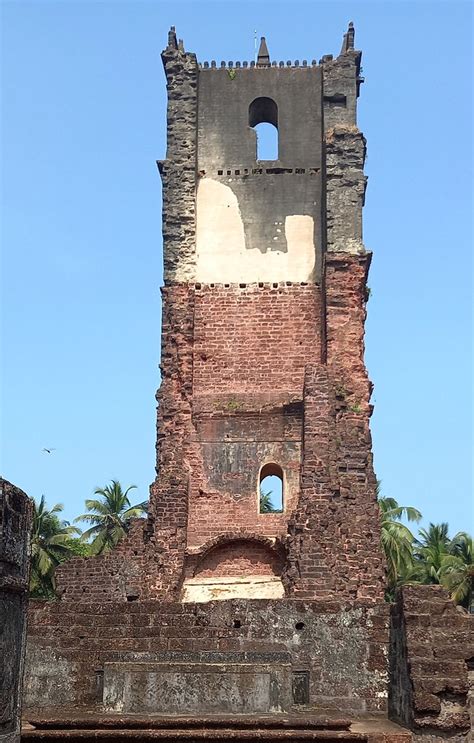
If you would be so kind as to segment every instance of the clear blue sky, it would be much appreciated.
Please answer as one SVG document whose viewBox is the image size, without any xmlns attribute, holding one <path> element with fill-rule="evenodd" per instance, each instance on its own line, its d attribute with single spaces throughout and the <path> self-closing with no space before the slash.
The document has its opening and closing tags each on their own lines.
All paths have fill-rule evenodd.
<svg viewBox="0 0 474 743">
<path fill-rule="evenodd" d="M 66 519 L 83 511 L 85 498 L 112 478 L 139 485 L 136 500 L 146 498 L 155 471 L 155 390 L 159 383 L 160 287 L 162 281 L 161 186 L 154 160 L 165 155 L 165 82 L 159 55 L 171 24 L 200 60 L 252 60 L 254 30 L 266 37 L 273 60 L 318 59 L 325 53 L 338 54 L 348 20 L 356 24 L 356 47 L 363 50 L 364 83 L 359 101 L 359 123 L 368 140 L 368 187 L 365 214 L 364 242 L 374 253 L 366 341 L 368 369 L 375 384 L 373 429 L 375 466 L 385 494 L 421 509 L 426 522 L 448 520 L 452 531 L 473 528 L 471 398 L 471 207 L 472 5 L 467 2 L 236 2 L 21 2 L 2 2 L 3 73 L 2 460 L 2 474 L 35 497 L 45 494 L 49 504 L 64 502 Z M 52 456 L 42 453 L 42 447 L 56 447 Z"/>
</svg>

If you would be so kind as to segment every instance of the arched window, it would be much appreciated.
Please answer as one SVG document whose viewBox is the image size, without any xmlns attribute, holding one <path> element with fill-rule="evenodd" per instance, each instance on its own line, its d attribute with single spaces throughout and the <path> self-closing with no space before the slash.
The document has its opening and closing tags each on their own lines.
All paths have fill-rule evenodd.
<svg viewBox="0 0 474 743">
<path fill-rule="evenodd" d="M 273 99 L 266 97 L 260 97 L 253 100 L 249 107 L 249 126 L 255 129 L 256 135 L 256 160 L 278 160 L 278 109 L 277 105 Z"/>
<path fill-rule="evenodd" d="M 278 464 L 270 463 L 265 465 L 260 469 L 259 482 L 259 513 L 279 513 L 283 512 L 284 503 L 283 498 L 283 470 Z"/>
</svg>

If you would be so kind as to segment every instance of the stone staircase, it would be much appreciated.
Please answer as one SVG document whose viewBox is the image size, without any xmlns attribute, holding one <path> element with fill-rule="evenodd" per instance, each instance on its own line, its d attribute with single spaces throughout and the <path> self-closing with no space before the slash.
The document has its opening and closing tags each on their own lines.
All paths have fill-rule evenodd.
<svg viewBox="0 0 474 743">
<path fill-rule="evenodd" d="M 23 727 L 21 741 L 40 740 L 45 742 L 63 740 L 83 742 L 101 740 L 126 742 L 151 740 L 168 741 L 200 741 L 207 740 L 219 742 L 256 740 L 263 741 L 317 741 L 321 743 L 411 743 L 411 733 L 382 718 L 355 721 L 305 714 L 250 716 L 245 715 L 192 717 L 123 715 L 86 712 L 82 714 L 63 710 L 56 717 L 48 711 L 29 715 L 28 720 Z"/>
</svg>

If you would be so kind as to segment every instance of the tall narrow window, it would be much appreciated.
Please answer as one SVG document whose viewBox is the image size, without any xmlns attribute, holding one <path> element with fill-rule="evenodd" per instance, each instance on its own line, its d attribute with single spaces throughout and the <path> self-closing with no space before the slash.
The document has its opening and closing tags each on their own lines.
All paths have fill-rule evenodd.
<svg viewBox="0 0 474 743">
<path fill-rule="evenodd" d="M 256 160 L 278 160 L 279 155 L 278 140 L 278 109 L 277 105 L 273 99 L 265 97 L 260 97 L 253 100 L 249 107 L 249 126 L 255 129 L 256 137 Z"/>
<path fill-rule="evenodd" d="M 283 512 L 283 471 L 279 465 L 271 463 L 263 466 L 260 472 L 259 483 L 259 513 L 279 513 Z"/>
</svg>

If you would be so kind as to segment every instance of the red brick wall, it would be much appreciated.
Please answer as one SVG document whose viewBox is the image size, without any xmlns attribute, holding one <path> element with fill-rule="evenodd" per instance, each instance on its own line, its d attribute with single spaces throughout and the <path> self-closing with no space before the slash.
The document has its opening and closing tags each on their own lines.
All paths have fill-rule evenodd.
<svg viewBox="0 0 474 743">
<path fill-rule="evenodd" d="M 282 536 L 286 534 L 289 517 L 296 505 L 296 496 L 287 503 L 283 513 L 259 514 L 257 504 L 257 494 L 255 490 L 251 498 L 236 499 L 228 494 L 208 492 L 203 496 L 196 494 L 189 506 L 190 518 L 188 530 L 188 546 L 199 546 L 222 533 L 236 531 L 252 533 L 256 532 L 263 536 Z"/>
<path fill-rule="evenodd" d="M 195 576 L 204 577 L 240 576 L 263 575 L 280 575 L 282 570 L 282 563 L 273 552 L 263 545 L 246 541 L 239 541 L 217 547 L 209 552 L 198 565 L 195 571 Z"/>
<path fill-rule="evenodd" d="M 298 415 L 284 411 L 291 399 L 302 400 L 305 363 L 312 358 L 319 360 L 321 355 L 321 322 L 320 289 L 315 285 L 202 285 L 194 291 L 193 416 L 202 445 L 199 467 L 191 472 L 187 540 L 188 546 L 197 546 L 222 533 L 238 529 L 270 536 L 286 533 L 289 518 L 297 503 L 301 460 L 302 408 Z M 285 508 L 282 514 L 258 514 L 258 471 L 262 464 L 272 461 L 280 465 L 285 471 Z"/>
<path fill-rule="evenodd" d="M 302 392 L 305 365 L 311 360 L 321 361 L 321 321 L 320 288 L 313 284 L 305 285 L 264 284 L 263 286 L 247 285 L 243 288 L 233 285 L 229 287 L 204 285 L 195 291 L 193 395 L 198 396 L 210 393 L 274 392 L 282 390 L 294 390 Z"/>
<path fill-rule="evenodd" d="M 159 562 L 154 557 L 155 545 L 146 537 L 151 525 L 144 520 L 140 519 L 133 522 L 130 532 L 115 549 L 102 555 L 85 558 L 76 557 L 62 564 L 56 571 L 57 590 L 63 602 L 124 601 L 129 597 L 137 597 L 144 598 L 149 596 L 157 582 L 159 574 Z"/>
</svg>

